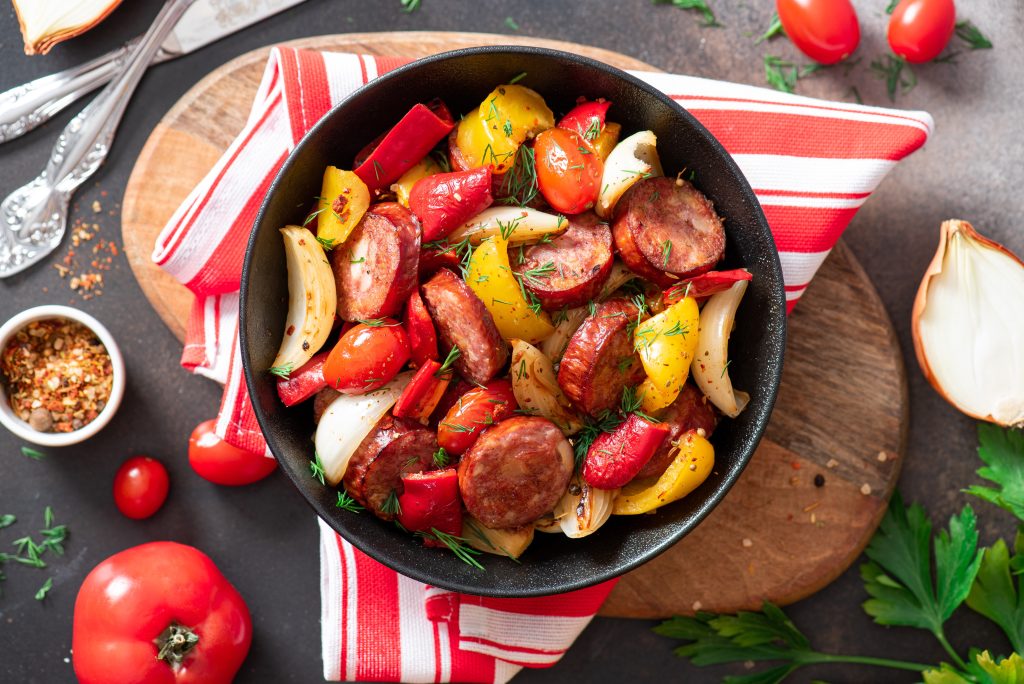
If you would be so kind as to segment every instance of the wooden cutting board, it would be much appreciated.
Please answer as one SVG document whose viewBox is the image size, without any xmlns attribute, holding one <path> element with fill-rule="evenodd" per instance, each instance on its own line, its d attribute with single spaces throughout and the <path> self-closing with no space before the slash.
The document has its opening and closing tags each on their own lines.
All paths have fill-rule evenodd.
<svg viewBox="0 0 1024 684">
<path fill-rule="evenodd" d="M 872 283 L 848 248 L 841 241 L 818 273 L 791 318 L 781 391 L 765 438 L 739 481 L 715 511 L 692 533 L 666 553 L 624 577 L 601 611 L 601 615 L 651 618 L 702 609 L 725 612 L 758 607 L 764 599 L 787 605 L 822 588 L 844 571 L 860 553 L 879 522 L 900 471 L 907 423 L 907 389 L 901 354 L 890 322 Z M 178 205 L 209 170 L 243 126 L 270 50 L 260 49 L 234 59 L 200 80 L 165 116 L 144 146 L 126 188 L 122 214 L 124 247 L 138 282 L 157 312 L 178 338 L 183 339 L 192 295 L 149 261 L 155 238 Z M 459 47 L 496 44 L 533 44 L 583 54 L 625 69 L 655 69 L 628 56 L 591 47 L 555 41 L 484 34 L 411 32 L 325 36 L 294 41 L 292 46 L 415 58 Z"/>
</svg>

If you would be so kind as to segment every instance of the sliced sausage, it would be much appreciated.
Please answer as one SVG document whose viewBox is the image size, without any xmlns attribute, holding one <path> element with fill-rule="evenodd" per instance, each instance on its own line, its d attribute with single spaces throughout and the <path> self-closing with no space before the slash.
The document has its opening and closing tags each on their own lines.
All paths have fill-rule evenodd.
<svg viewBox="0 0 1024 684">
<path fill-rule="evenodd" d="M 394 417 L 389 414 L 383 417 L 357 448 L 350 461 L 343 480 L 345 489 L 353 498 L 380 518 L 391 521 L 395 516 L 393 511 L 384 512 L 385 504 L 393 491 L 396 497 L 403 492 L 401 475 L 426 470 L 432 463 L 437 447 L 435 434 L 415 421 Z"/>
<path fill-rule="evenodd" d="M 711 269 L 723 257 L 725 246 L 725 233 L 722 221 L 717 215 L 711 202 L 690 183 L 682 179 L 658 177 L 641 180 L 630 188 L 617 203 L 613 223 L 613 233 L 616 245 L 627 265 L 633 270 L 641 256 L 648 268 L 682 277 L 691 277 Z"/>
<path fill-rule="evenodd" d="M 573 449 L 554 423 L 542 417 L 517 416 L 506 420 L 485 431 L 458 465 L 459 487 L 467 510 L 485 526 L 497 529 L 513 528 L 531 523 L 552 510 L 566 490 L 573 468 Z"/>
<path fill-rule="evenodd" d="M 545 310 L 581 306 L 597 296 L 610 274 L 614 260 L 611 228 L 591 212 L 568 218 L 569 228 L 550 242 L 533 245 L 524 249 L 520 255 L 514 251 L 510 253 L 510 259 L 524 286 L 536 296 Z"/>
<path fill-rule="evenodd" d="M 672 445 L 684 433 L 691 430 L 703 429 L 707 437 L 711 435 L 717 423 L 717 416 L 713 406 L 698 388 L 691 383 L 686 383 L 676 399 L 659 418 L 669 429 L 669 433 L 662 445 L 637 474 L 637 478 L 658 477 L 665 471 L 673 460 Z"/>
<path fill-rule="evenodd" d="M 614 299 L 597 305 L 594 315 L 587 317 L 570 339 L 561 361 L 558 373 L 558 384 L 577 408 L 593 417 L 619 404 L 624 387 L 639 384 L 646 375 L 639 356 L 635 351 L 627 325 L 638 317 L 638 309 L 625 299 Z"/>
<path fill-rule="evenodd" d="M 372 206 L 342 246 L 331 251 L 330 260 L 336 283 L 338 296 L 337 314 L 346 321 L 363 320 L 396 315 L 416 287 L 418 263 L 420 254 L 420 231 L 418 221 L 409 210 L 394 202 L 384 202 Z"/>
<path fill-rule="evenodd" d="M 341 396 L 341 393 L 330 387 L 325 387 L 314 395 L 313 404 L 313 413 L 314 423 L 318 424 L 323 414 L 327 408 L 337 397 Z"/>
<path fill-rule="evenodd" d="M 509 348 L 497 329 L 492 316 L 483 303 L 461 278 L 451 271 L 442 268 L 427 282 L 422 286 L 423 299 L 437 328 L 443 345 L 442 356 L 447 355 L 453 346 L 458 346 L 460 353 L 454 365 L 457 371 L 468 380 L 476 384 L 483 384 L 495 377 L 507 362 Z"/>
</svg>

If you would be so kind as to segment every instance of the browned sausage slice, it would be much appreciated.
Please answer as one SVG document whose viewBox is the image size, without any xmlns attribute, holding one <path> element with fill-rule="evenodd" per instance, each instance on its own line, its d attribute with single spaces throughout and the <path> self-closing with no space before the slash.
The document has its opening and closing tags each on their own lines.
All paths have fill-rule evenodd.
<svg viewBox="0 0 1024 684">
<path fill-rule="evenodd" d="M 591 212 L 570 217 L 568 229 L 550 242 L 533 245 L 520 251 L 510 250 L 510 259 L 524 286 L 536 296 L 545 310 L 580 306 L 597 296 L 611 272 L 613 261 L 611 228 Z"/>
<path fill-rule="evenodd" d="M 336 283 L 338 296 L 337 314 L 346 321 L 364 320 L 395 315 L 416 287 L 420 249 L 420 230 L 418 221 L 409 210 L 394 202 L 384 202 L 372 206 L 344 243 L 330 252 L 330 260 Z"/>
<path fill-rule="evenodd" d="M 437 448 L 436 435 L 417 422 L 393 417 L 389 414 L 383 417 L 357 448 L 350 461 L 343 480 L 346 491 L 361 504 L 383 519 L 390 520 L 395 517 L 394 511 L 384 511 L 385 503 L 393 491 L 396 497 L 403 492 L 401 477 L 407 473 L 423 471 L 431 465 Z"/>
<path fill-rule="evenodd" d="M 503 421 L 485 431 L 458 465 L 459 487 L 467 510 L 487 527 L 501 529 L 517 527 L 531 523 L 552 510 L 566 490 L 573 468 L 573 449 L 555 424 L 545 418 L 518 416 Z"/>
<path fill-rule="evenodd" d="M 427 282 L 422 286 L 423 299 L 439 332 L 444 348 L 441 355 L 447 354 L 453 346 L 458 346 L 460 354 L 455 363 L 456 370 L 469 381 L 482 385 L 495 377 L 506 363 L 508 356 L 507 344 L 498 332 L 492 316 L 483 303 L 461 278 L 451 271 L 442 268 Z"/>
<path fill-rule="evenodd" d="M 681 179 L 659 177 L 646 179 L 637 183 L 624 194 L 616 206 L 614 218 L 614 232 L 616 243 L 627 265 L 632 268 L 633 255 L 638 252 L 651 268 L 681 277 L 691 277 L 711 269 L 723 257 L 725 246 L 724 227 L 711 202 L 689 182 Z"/>
<path fill-rule="evenodd" d="M 313 413 L 314 423 L 318 424 L 323 414 L 332 402 L 342 394 L 331 387 L 325 387 L 314 395 L 313 404 Z"/>
<path fill-rule="evenodd" d="M 659 477 L 667 468 L 673 459 L 672 443 L 688 430 L 703 429 L 706 437 L 711 435 L 717 423 L 717 416 L 713 406 L 693 383 L 686 383 L 676 400 L 658 417 L 669 429 L 669 433 L 659 449 L 637 474 L 636 478 Z"/>
<path fill-rule="evenodd" d="M 570 339 L 558 370 L 558 383 L 568 398 L 581 410 L 593 416 L 613 408 L 619 403 L 624 387 L 638 384 L 646 377 L 639 356 L 635 351 L 627 325 L 637 317 L 638 310 L 632 303 L 621 299 L 614 299 L 597 305 L 594 315 L 588 317 Z"/>
</svg>

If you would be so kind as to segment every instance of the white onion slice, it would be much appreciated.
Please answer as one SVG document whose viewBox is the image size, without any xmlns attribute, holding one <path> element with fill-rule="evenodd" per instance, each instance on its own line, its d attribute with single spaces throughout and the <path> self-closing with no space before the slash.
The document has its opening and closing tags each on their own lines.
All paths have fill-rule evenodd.
<svg viewBox="0 0 1024 684">
<path fill-rule="evenodd" d="M 507 239 L 510 244 L 518 244 L 538 241 L 546 235 L 556 235 L 568 229 L 569 223 L 564 217 L 546 213 L 527 207 L 504 206 L 488 208 L 465 223 L 450 234 L 447 239 L 450 245 L 469 237 L 471 244 L 478 245 L 487 238 L 507 233 Z"/>
<path fill-rule="evenodd" d="M 521 411 L 544 417 L 551 421 L 568 437 L 583 428 L 583 422 L 559 386 L 550 360 L 538 349 L 524 340 L 515 339 L 511 341 L 512 352 L 510 374 L 514 394 Z"/>
<path fill-rule="evenodd" d="M 472 548 L 488 553 L 505 556 L 515 559 L 519 557 L 532 542 L 534 535 L 534 527 L 529 525 L 518 528 L 506 529 L 495 529 L 486 527 L 478 520 L 467 513 L 463 517 L 462 536 Z"/>
<path fill-rule="evenodd" d="M 343 478 L 353 454 L 363 440 L 395 403 L 414 373 L 407 370 L 382 387 L 365 395 L 340 395 L 331 403 L 320 418 L 314 438 L 315 449 L 323 467 L 326 483 L 336 486 Z"/>
<path fill-rule="evenodd" d="M 555 507 L 554 516 L 559 523 L 562 533 L 571 538 L 582 538 L 596 531 L 610 518 L 615 498 L 620 489 L 604 490 L 591 487 L 579 475 L 574 475 L 566 492 Z M 577 494 L 571 493 L 575 489 Z"/>
<path fill-rule="evenodd" d="M 619 142 L 609 155 L 605 162 L 602 180 L 602 187 L 594 210 L 600 218 L 610 218 L 618 200 L 630 187 L 641 179 L 664 175 L 656 147 L 657 139 L 653 131 L 640 131 Z"/>
<path fill-rule="evenodd" d="M 735 418 L 746 406 L 749 401 L 749 394 L 734 389 L 728 371 L 728 344 L 734 323 L 736 311 L 748 285 L 748 281 L 737 281 L 727 290 L 711 296 L 700 312 L 697 349 L 690 369 L 698 387 L 717 408 L 728 417 Z"/>
<path fill-rule="evenodd" d="M 924 375 L 943 397 L 967 415 L 1005 426 L 1024 426 L 1024 262 L 1000 245 L 982 236 L 967 221 L 951 220 L 942 223 L 940 244 L 919 288 L 913 310 L 912 325 L 915 350 Z"/>
</svg>

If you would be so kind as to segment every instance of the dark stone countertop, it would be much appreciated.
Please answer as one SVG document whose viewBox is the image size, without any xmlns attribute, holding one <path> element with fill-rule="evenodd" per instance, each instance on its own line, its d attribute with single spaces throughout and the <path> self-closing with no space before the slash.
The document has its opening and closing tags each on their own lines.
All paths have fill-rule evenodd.
<svg viewBox="0 0 1024 684">
<path fill-rule="evenodd" d="M 186 441 L 192 426 L 216 413 L 221 389 L 207 380 L 184 373 L 178 366 L 180 346 L 147 304 L 121 255 L 104 275 L 104 295 L 84 302 L 48 263 L 0 284 L 0 321 L 29 306 L 53 302 L 78 306 L 104 320 L 123 348 L 129 371 L 127 399 L 111 426 L 87 444 L 50 453 L 40 462 L 23 457 L 12 434 L 0 433 L 0 513 L 16 513 L 20 522 L 0 533 L 0 548 L 40 525 L 46 504 L 72 529 L 66 555 L 44 571 L 8 564 L 0 605 L 0 681 L 53 683 L 74 681 L 69 656 L 74 596 L 87 571 L 109 554 L 152 539 L 174 539 L 205 549 L 246 597 L 254 615 L 255 640 L 238 682 L 313 682 L 321 680 L 317 530 L 312 512 L 281 474 L 241 490 L 215 487 L 194 475 L 187 464 Z M 976 467 L 974 422 L 953 410 L 926 384 L 913 357 L 909 317 L 918 281 L 934 251 L 941 219 L 963 217 L 1018 253 L 1024 253 L 1024 234 L 1019 227 L 1024 169 L 1021 129 L 1024 8 L 1017 0 L 961 0 L 959 16 L 972 18 L 995 43 L 995 50 L 961 54 L 956 64 L 933 64 L 917 69 L 919 84 L 895 105 L 932 112 L 938 127 L 929 145 L 897 168 L 853 221 L 845 237 L 872 277 L 895 324 L 907 366 L 911 401 L 908 451 L 900 486 L 908 498 L 924 502 L 935 519 L 945 519 L 969 499 L 959 491 L 973 481 Z M 148 73 L 128 108 L 108 161 L 76 196 L 74 218 L 100 227 L 97 237 L 120 243 L 119 204 L 129 172 L 149 132 L 169 107 L 204 74 L 241 53 L 273 42 L 326 33 L 428 29 L 511 33 L 506 17 L 519 24 L 519 34 L 569 40 L 621 51 L 668 70 L 764 85 L 762 57 L 766 52 L 804 61 L 785 40 L 755 46 L 754 39 L 768 24 L 772 4 L 710 0 L 725 28 L 703 28 L 694 14 L 643 2 L 514 0 L 470 2 L 426 0 L 415 14 L 402 14 L 398 0 L 371 2 L 312 1 Z M 596 619 L 558 667 L 521 674 L 516 682 L 720 681 L 723 669 L 694 669 L 672 656 L 672 643 L 649 632 L 652 621 Z M 865 597 L 855 566 L 828 588 L 788 610 L 818 648 L 936 662 L 944 655 L 931 637 L 916 630 L 876 627 L 858 606 Z M 84 61 L 142 32 L 157 12 L 158 2 L 128 2 L 92 32 L 59 46 L 47 57 L 24 57 L 12 5 L 0 9 L 0 90 Z M 873 77 L 867 65 L 885 50 L 885 0 L 856 0 L 862 27 L 861 62 L 847 74 L 839 67 L 800 81 L 799 93 L 850 100 L 852 85 L 869 104 L 889 105 L 882 82 Z M 115 511 L 110 491 L 114 472 L 124 459 L 139 452 L 160 458 L 170 470 L 173 488 L 167 505 L 149 521 L 132 522 Z M 39 172 L 57 132 L 78 108 L 74 106 L 45 127 L 0 148 L 0 190 L 4 195 Z M 1006 653 L 1009 644 L 985 622 L 961 610 L 948 630 L 957 649 L 979 644 Z M 912 675 L 842 666 L 803 671 L 794 681 L 824 678 L 831 682 L 913 681 Z M 980 514 L 983 543 L 1013 533 L 1010 517 L 979 501 L 971 501 Z M 49 575 L 55 585 L 43 604 L 31 597 Z M 68 240 L 50 263 L 68 253 Z M 102 213 L 92 213 L 93 200 L 100 200 Z"/>
</svg>

